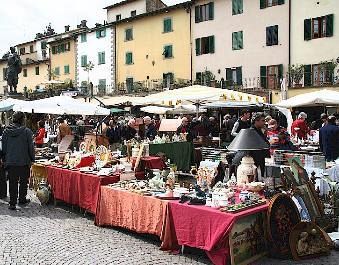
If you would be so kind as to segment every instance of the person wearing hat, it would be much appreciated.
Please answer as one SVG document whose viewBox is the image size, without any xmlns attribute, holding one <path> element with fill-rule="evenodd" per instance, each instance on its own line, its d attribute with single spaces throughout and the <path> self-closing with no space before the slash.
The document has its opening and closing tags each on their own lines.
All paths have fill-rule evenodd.
<svg viewBox="0 0 339 265">
<path fill-rule="evenodd" d="M 13 121 L 4 131 L 2 139 L 2 157 L 4 161 L 4 165 L 8 175 L 9 181 L 9 191 L 10 195 L 9 208 L 11 210 L 16 210 L 16 204 L 18 203 L 24 205 L 30 202 L 30 200 L 26 198 L 27 194 L 29 175 L 30 177 L 30 169 L 31 163 L 35 161 L 35 155 L 32 131 L 24 125 L 25 120 L 25 116 L 23 112 L 15 112 L 13 115 Z M 19 185 L 19 201 L 18 198 L 18 183 Z"/>
<path fill-rule="evenodd" d="M 291 127 L 291 131 L 292 135 L 298 138 L 298 139 L 302 139 L 306 140 L 307 138 L 307 136 L 310 131 L 310 130 L 306 122 L 307 116 L 307 114 L 303 112 L 300 112 L 297 119 L 292 123 Z"/>
<path fill-rule="evenodd" d="M 276 120 L 275 119 L 271 119 L 268 123 L 267 138 L 270 144 L 270 153 L 273 154 L 274 150 L 296 150 L 291 141 L 290 142 L 290 137 L 287 131 L 283 127 L 279 126 Z"/>
<path fill-rule="evenodd" d="M 336 117 L 331 115 L 328 119 L 328 124 L 321 128 L 319 132 L 319 142 L 321 151 L 323 152 L 327 161 L 332 161 L 336 160 L 339 156 L 339 128 L 336 124 Z"/>
</svg>

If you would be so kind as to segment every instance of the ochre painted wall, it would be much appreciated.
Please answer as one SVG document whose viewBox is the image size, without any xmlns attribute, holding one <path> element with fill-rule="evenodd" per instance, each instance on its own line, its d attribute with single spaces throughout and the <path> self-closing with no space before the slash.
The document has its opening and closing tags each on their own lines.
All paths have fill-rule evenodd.
<svg viewBox="0 0 339 265">
<path fill-rule="evenodd" d="M 191 71 L 190 28 L 190 14 L 183 9 L 176 9 L 168 12 L 141 18 L 128 22 L 117 24 L 116 32 L 117 36 L 117 83 L 125 82 L 127 78 L 133 78 L 134 82 L 147 80 L 148 75 L 150 80 L 155 79 L 162 79 L 164 73 L 173 73 L 175 78 L 190 79 Z M 163 20 L 168 17 L 172 18 L 172 27 L 173 31 L 168 33 L 163 33 Z M 164 59 L 163 53 L 165 45 L 173 45 L 173 58 L 169 59 Z M 133 40 L 129 41 L 125 41 L 125 29 L 133 27 Z M 126 52 L 133 52 L 133 65 L 126 65 L 125 60 Z"/>
</svg>

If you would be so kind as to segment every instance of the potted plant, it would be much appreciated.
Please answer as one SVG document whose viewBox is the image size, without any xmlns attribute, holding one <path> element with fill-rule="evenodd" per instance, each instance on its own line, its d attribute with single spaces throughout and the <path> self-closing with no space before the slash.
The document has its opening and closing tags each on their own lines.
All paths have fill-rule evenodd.
<svg viewBox="0 0 339 265">
<path fill-rule="evenodd" d="M 320 62 L 321 67 L 320 68 L 321 70 L 324 74 L 324 83 L 334 84 L 334 71 L 338 64 L 336 60 L 332 59 L 333 60 L 324 61 Z"/>
<path fill-rule="evenodd" d="M 304 73 L 304 65 L 300 65 L 296 64 L 297 65 L 292 64 L 294 65 L 289 65 L 289 72 L 290 82 L 291 86 L 296 87 L 300 87 L 302 86 L 301 81 L 303 77 Z"/>
<path fill-rule="evenodd" d="M 206 84 L 207 85 L 211 85 L 209 86 L 215 87 L 216 82 L 215 77 L 215 76 L 211 71 L 207 70 L 204 73 L 204 77 Z"/>
</svg>

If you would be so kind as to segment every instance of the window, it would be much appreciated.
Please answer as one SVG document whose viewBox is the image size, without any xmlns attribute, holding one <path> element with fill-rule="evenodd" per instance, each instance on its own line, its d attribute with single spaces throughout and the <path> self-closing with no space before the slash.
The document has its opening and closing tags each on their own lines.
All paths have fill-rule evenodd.
<svg viewBox="0 0 339 265">
<path fill-rule="evenodd" d="M 41 44 L 41 49 L 43 50 L 47 48 L 47 42 L 46 41 L 42 41 Z"/>
<path fill-rule="evenodd" d="M 27 69 L 23 69 L 23 77 L 27 77 Z"/>
<path fill-rule="evenodd" d="M 60 67 L 55 67 L 54 72 L 55 75 L 60 75 Z"/>
<path fill-rule="evenodd" d="M 240 85 L 238 86 L 242 85 L 242 67 L 235 67 L 231 68 L 226 68 L 226 86 L 228 86 Z"/>
<path fill-rule="evenodd" d="M 24 55 L 25 53 L 25 47 L 22 48 L 21 47 L 19 51 L 20 55 Z"/>
<path fill-rule="evenodd" d="M 163 47 L 165 48 L 164 49 L 163 54 L 165 59 L 168 58 L 173 58 L 173 50 L 172 45 L 167 45 Z"/>
<path fill-rule="evenodd" d="M 65 65 L 64 68 L 64 72 L 65 76 L 66 74 L 70 74 L 70 69 L 69 65 Z"/>
<path fill-rule="evenodd" d="M 267 27 L 266 28 L 266 45 L 269 46 L 278 45 L 278 25 L 273 26 Z"/>
<path fill-rule="evenodd" d="M 7 68 L 3 68 L 3 80 L 4 82 L 7 76 Z"/>
<path fill-rule="evenodd" d="M 99 29 L 101 30 L 97 30 L 96 33 L 96 37 L 98 38 L 102 38 L 106 36 L 106 29 Z"/>
<path fill-rule="evenodd" d="M 87 41 L 87 34 L 85 33 L 81 33 L 80 37 L 81 39 L 81 41 L 82 43 Z"/>
<path fill-rule="evenodd" d="M 232 35 L 232 49 L 234 50 L 238 50 L 243 49 L 243 31 L 238 31 L 240 32 L 233 32 Z"/>
<path fill-rule="evenodd" d="M 209 20 L 213 20 L 214 18 L 214 4 L 215 3 L 211 2 L 210 3 L 202 5 L 195 6 L 195 23 L 197 23 Z"/>
<path fill-rule="evenodd" d="M 304 22 L 304 40 L 308 40 L 327 37 L 332 37 L 333 35 L 333 14 L 332 14 L 324 16 L 310 19 L 305 19 Z"/>
<path fill-rule="evenodd" d="M 137 16 L 136 15 L 136 10 L 132 10 L 134 11 L 131 11 L 131 17 Z"/>
<path fill-rule="evenodd" d="M 278 5 L 283 5 L 285 1 L 283 0 L 260 0 L 260 9 L 263 9 L 267 7 L 270 7 Z"/>
<path fill-rule="evenodd" d="M 68 43 L 57 44 L 59 45 L 52 46 L 52 54 L 56 54 L 63 53 L 69 51 L 70 51 L 70 42 L 66 42 Z"/>
<path fill-rule="evenodd" d="M 313 86 L 321 86 L 325 84 L 332 84 L 333 74 L 333 70 L 331 71 L 328 66 L 329 65 L 323 64 L 318 64 L 316 65 L 312 65 L 312 82 Z"/>
<path fill-rule="evenodd" d="M 125 41 L 128 41 L 133 40 L 133 29 L 131 28 L 129 28 L 125 30 Z"/>
<path fill-rule="evenodd" d="M 244 13 L 243 12 L 243 0 L 232 0 L 232 15 L 236 15 Z"/>
<path fill-rule="evenodd" d="M 174 74 L 169 72 L 170 73 L 164 73 L 163 76 L 163 83 L 164 87 L 169 88 L 170 88 L 170 85 L 174 83 Z"/>
<path fill-rule="evenodd" d="M 105 93 L 106 91 L 106 79 L 99 79 L 98 84 L 98 89 L 100 93 Z"/>
<path fill-rule="evenodd" d="M 85 67 L 87 64 L 87 55 L 82 55 L 81 58 L 81 67 Z"/>
<path fill-rule="evenodd" d="M 165 33 L 173 31 L 172 28 L 172 19 L 170 18 L 165 18 L 163 22 L 163 27 L 164 25 L 163 30 L 164 34 Z"/>
<path fill-rule="evenodd" d="M 117 14 L 119 15 L 116 15 L 116 21 L 122 20 L 121 19 L 121 14 Z"/>
<path fill-rule="evenodd" d="M 34 51 L 34 46 L 32 45 L 30 45 L 30 53 L 33 53 Z"/>
<path fill-rule="evenodd" d="M 39 75 L 39 66 L 35 67 L 35 74 L 38 75 Z"/>
<path fill-rule="evenodd" d="M 214 36 L 208 36 L 210 37 L 205 37 L 196 39 L 196 56 L 204 54 L 213 53 L 215 52 L 215 43 Z"/>
<path fill-rule="evenodd" d="M 98 55 L 98 65 L 103 64 L 105 64 L 105 52 L 99 52 Z"/>
<path fill-rule="evenodd" d="M 283 66 L 281 63 L 280 65 L 262 66 L 260 66 L 260 77 L 261 87 L 267 89 L 275 89 L 280 88 L 280 80 L 282 79 L 283 75 Z"/>
<path fill-rule="evenodd" d="M 128 93 L 131 93 L 133 91 L 134 85 L 134 79 L 130 77 L 128 78 L 126 78 L 126 86 Z"/>
<path fill-rule="evenodd" d="M 132 52 L 127 52 L 126 54 L 125 63 L 128 65 L 133 64 L 133 56 Z"/>
</svg>

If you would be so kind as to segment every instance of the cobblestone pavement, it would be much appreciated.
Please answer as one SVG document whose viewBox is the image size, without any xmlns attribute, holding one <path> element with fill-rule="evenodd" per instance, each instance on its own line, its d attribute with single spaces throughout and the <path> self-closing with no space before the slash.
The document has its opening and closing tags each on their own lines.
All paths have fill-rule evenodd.
<svg viewBox="0 0 339 265">
<path fill-rule="evenodd" d="M 211 264 L 203 252 L 191 249 L 185 249 L 185 255 L 173 255 L 159 250 L 160 241 L 153 237 L 139 235 L 125 231 L 109 228 L 101 228 L 94 226 L 92 217 L 85 217 L 77 211 L 65 206 L 57 207 L 51 206 L 40 206 L 31 194 L 33 201 L 29 205 L 16 211 L 8 210 L 6 201 L 0 200 L 0 265 L 28 264 L 33 265 L 37 264 L 46 265 L 50 264 L 77 265 L 86 264 L 90 265 L 103 264 L 148 264 L 152 265 L 165 264 Z M 255 265 L 282 264 L 338 264 L 339 256 L 334 250 L 331 256 L 301 263 L 274 260 L 266 258 L 259 261 Z"/>
</svg>

